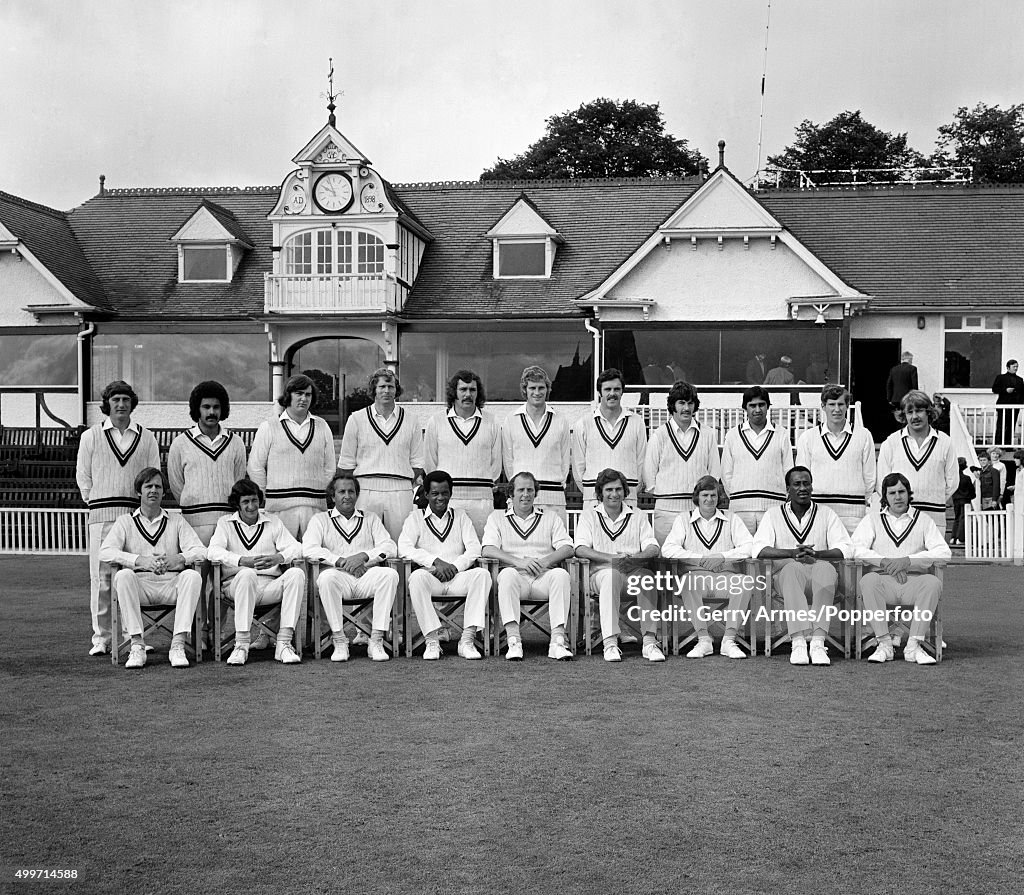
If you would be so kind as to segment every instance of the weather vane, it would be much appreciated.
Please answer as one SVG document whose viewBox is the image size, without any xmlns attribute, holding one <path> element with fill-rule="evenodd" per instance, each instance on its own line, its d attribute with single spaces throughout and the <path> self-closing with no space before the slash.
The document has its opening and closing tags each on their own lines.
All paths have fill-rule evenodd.
<svg viewBox="0 0 1024 895">
<path fill-rule="evenodd" d="M 327 107 L 329 112 L 328 122 L 332 127 L 336 126 L 336 117 L 334 113 L 336 108 L 335 101 L 338 96 L 344 95 L 344 91 L 335 92 L 333 84 L 334 69 L 333 66 L 333 57 L 329 57 L 329 74 L 328 72 L 329 88 L 328 93 L 320 95 L 327 99 L 328 103 Z"/>
</svg>

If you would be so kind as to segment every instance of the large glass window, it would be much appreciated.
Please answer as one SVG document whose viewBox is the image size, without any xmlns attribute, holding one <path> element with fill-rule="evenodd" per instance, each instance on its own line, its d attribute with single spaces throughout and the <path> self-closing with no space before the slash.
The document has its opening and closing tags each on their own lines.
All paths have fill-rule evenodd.
<svg viewBox="0 0 1024 895">
<path fill-rule="evenodd" d="M 319 399 L 312 411 L 327 420 L 335 432 L 339 432 L 342 412 L 346 416 L 373 402 L 367 388 L 370 373 L 384 365 L 384 352 L 372 341 L 355 338 L 332 338 L 306 343 L 293 353 L 291 361 L 291 374 L 306 374 L 316 383 L 319 391 Z"/>
<path fill-rule="evenodd" d="M 58 385 L 75 385 L 77 381 L 77 337 L 75 332 L 45 335 L 37 334 L 20 334 L 0 335 L 0 385 L 15 386 Z"/>
<path fill-rule="evenodd" d="M 665 384 L 681 379 L 700 385 L 743 385 L 770 382 L 784 385 L 792 375 L 792 384 L 821 384 L 827 381 L 843 381 L 845 374 L 840 363 L 841 330 L 836 327 L 811 327 L 770 328 L 610 330 L 605 335 L 605 366 L 620 368 L 630 385 Z M 789 358 L 790 364 L 782 364 L 782 356 Z"/>
<path fill-rule="evenodd" d="M 308 275 L 314 272 L 318 275 L 350 275 L 355 273 L 361 276 L 378 275 L 385 271 L 385 244 L 373 234 L 359 231 L 332 229 L 301 232 L 285 242 L 284 273 L 291 275 Z"/>
<path fill-rule="evenodd" d="M 164 333 L 100 334 L 94 337 L 92 355 L 92 396 L 97 401 L 105 385 L 116 378 L 130 382 L 143 401 L 186 401 L 193 387 L 200 381 L 211 379 L 221 381 L 234 401 L 266 401 L 268 389 L 268 343 L 264 333 Z"/>
<path fill-rule="evenodd" d="M 1002 372 L 1003 320 L 1002 315 L 974 315 L 945 315 L 944 388 L 980 388 L 989 389 L 995 377 Z"/>
<path fill-rule="evenodd" d="M 458 369 L 471 369 L 482 378 L 489 401 L 521 401 L 519 382 L 523 368 L 534 364 L 544 367 L 552 381 L 551 401 L 585 401 L 591 399 L 594 376 L 591 357 L 592 341 L 587 333 L 513 332 L 495 330 L 454 333 L 405 333 L 400 336 L 400 376 L 405 394 L 402 401 L 443 401 L 445 383 Z"/>
</svg>

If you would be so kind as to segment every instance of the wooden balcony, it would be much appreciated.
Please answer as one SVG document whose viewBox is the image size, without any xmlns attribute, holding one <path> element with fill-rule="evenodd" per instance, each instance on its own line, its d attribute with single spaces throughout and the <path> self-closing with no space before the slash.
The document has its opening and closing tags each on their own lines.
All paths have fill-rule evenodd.
<svg viewBox="0 0 1024 895">
<path fill-rule="evenodd" d="M 399 310 L 399 291 L 395 276 L 384 273 L 364 275 L 283 275 L 267 274 L 265 280 L 265 309 L 267 313 L 300 314 L 364 314 L 394 312 Z"/>
</svg>

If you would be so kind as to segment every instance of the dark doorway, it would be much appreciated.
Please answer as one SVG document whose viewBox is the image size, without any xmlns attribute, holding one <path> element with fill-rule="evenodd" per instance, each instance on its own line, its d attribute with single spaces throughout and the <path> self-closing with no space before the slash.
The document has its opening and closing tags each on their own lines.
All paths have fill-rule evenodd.
<svg viewBox="0 0 1024 895">
<path fill-rule="evenodd" d="M 900 362 L 902 339 L 855 339 L 851 339 L 851 393 L 854 401 L 860 401 L 863 422 L 878 443 L 899 427 L 886 400 L 886 385 L 890 369 Z"/>
</svg>

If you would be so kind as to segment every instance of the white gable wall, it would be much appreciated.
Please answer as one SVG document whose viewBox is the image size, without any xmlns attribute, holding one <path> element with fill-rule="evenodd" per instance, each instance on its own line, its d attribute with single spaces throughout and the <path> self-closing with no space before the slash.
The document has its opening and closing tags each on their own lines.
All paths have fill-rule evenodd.
<svg viewBox="0 0 1024 895">
<path fill-rule="evenodd" d="M 695 251 L 688 239 L 673 239 L 670 250 L 659 245 L 607 293 L 607 299 L 651 300 L 658 303 L 650 309 L 650 321 L 780 321 L 789 319 L 788 297 L 836 295 L 835 290 L 813 271 L 777 237 L 774 250 L 766 237 L 750 237 L 748 249 L 740 238 L 724 239 L 720 250 L 716 238 L 699 238 Z M 601 320 L 637 320 L 636 309 L 622 311 L 606 306 L 601 309 Z"/>
<path fill-rule="evenodd" d="M 43 305 L 66 304 L 68 300 L 56 290 L 28 260 L 22 259 L 8 251 L 1 251 L 0 256 L 0 326 L 33 326 L 39 323 L 31 312 L 21 310 L 28 305 Z"/>
</svg>

